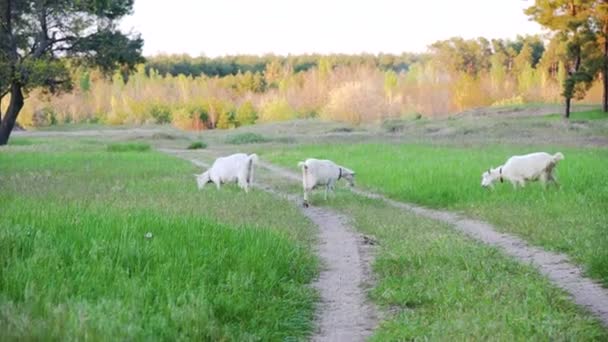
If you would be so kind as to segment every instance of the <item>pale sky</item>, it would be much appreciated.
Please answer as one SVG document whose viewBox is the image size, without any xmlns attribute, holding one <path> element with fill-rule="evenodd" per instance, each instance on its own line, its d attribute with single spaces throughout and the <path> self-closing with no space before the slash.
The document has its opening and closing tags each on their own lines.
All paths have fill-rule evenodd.
<svg viewBox="0 0 608 342">
<path fill-rule="evenodd" d="M 382 53 L 422 52 L 433 42 L 456 36 L 471 38 L 482 36 L 489 38 L 514 38 L 518 34 L 533 34 L 542 32 L 539 25 L 529 21 L 522 9 L 532 4 L 533 0 L 430 0 L 414 1 L 400 0 L 246 0 L 135 0 L 134 14 L 124 19 L 121 26 L 124 30 L 131 30 L 141 33 L 145 42 L 144 55 L 148 56 L 159 53 L 186 53 L 194 56 L 205 55 L 211 57 L 233 54 L 262 54 L 271 53 L 279 55 L 311 53 Z"/>
</svg>

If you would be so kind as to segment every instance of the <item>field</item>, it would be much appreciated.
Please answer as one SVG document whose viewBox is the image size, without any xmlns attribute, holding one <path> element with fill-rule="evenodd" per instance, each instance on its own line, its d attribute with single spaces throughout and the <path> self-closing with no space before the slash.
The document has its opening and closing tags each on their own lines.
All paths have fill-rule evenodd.
<svg viewBox="0 0 608 342">
<path fill-rule="evenodd" d="M 497 183 L 493 192 L 480 187 L 481 173 L 490 167 L 502 164 L 510 156 L 544 149 L 528 146 L 479 146 L 463 147 L 402 144 L 370 144 L 362 143 L 345 145 L 308 145 L 266 156 L 271 160 L 280 164 L 293 167 L 300 160 L 311 157 L 332 159 L 358 171 L 357 178 L 359 185 L 387 194 L 392 198 L 434 207 L 455 210 L 490 221 L 502 230 L 514 233 L 538 245 L 569 254 L 577 261 L 585 265 L 589 275 L 608 285 L 608 216 L 606 209 L 608 198 L 608 150 L 597 148 L 580 149 L 566 148 L 552 148 L 550 152 L 562 151 L 567 158 L 558 166 L 557 177 L 562 185 L 558 190 L 550 186 L 545 192 L 539 184 L 531 184 L 522 190 L 514 191 L 511 185 Z"/>
<path fill-rule="evenodd" d="M 388 207 L 379 201 L 356 198 L 341 192 L 331 205 L 352 216 L 358 229 L 377 238 L 381 247 L 373 267 L 377 277 L 377 285 L 371 292 L 371 298 L 383 308 L 391 313 L 388 319 L 380 324 L 373 337 L 374 341 L 388 341 L 422 339 L 437 340 L 451 339 L 456 340 L 600 340 L 608 337 L 600 325 L 570 303 L 567 295 L 556 289 L 530 267 L 519 264 L 503 255 L 494 248 L 486 247 L 453 231 L 445 225 Z"/>
<path fill-rule="evenodd" d="M 246 195 L 233 185 L 197 191 L 192 174 L 201 170 L 188 162 L 154 151 L 158 148 L 178 149 L 181 156 L 209 162 L 219 155 L 235 152 L 257 152 L 263 160 L 297 171 L 295 162 L 309 157 L 330 158 L 357 171 L 357 186 L 381 193 L 393 199 L 457 212 L 491 222 L 497 229 L 514 234 L 548 250 L 564 252 L 583 267 L 587 275 L 608 286 L 608 214 L 605 209 L 608 202 L 608 119 L 596 112 L 575 113 L 572 123 L 565 123 L 553 114 L 511 108 L 502 113 L 472 113 L 449 119 L 424 120 L 409 118 L 359 127 L 309 120 L 255 126 L 224 132 L 187 133 L 160 126 L 141 128 L 68 127 L 18 136 L 0 154 L 1 206 L 0 218 L 0 332 L 2 339 L 78 338 L 109 339 L 303 340 L 315 334 L 315 310 L 324 310 L 312 282 L 328 268 L 316 258 L 317 228 L 290 202 L 256 189 Z M 344 214 L 352 228 L 376 241 L 368 299 L 378 307 L 379 319 L 371 340 L 607 340 L 608 332 L 597 319 L 571 301 L 570 297 L 530 266 L 521 264 L 496 249 L 473 240 L 445 225 L 352 193 L 340 186 L 327 203 L 319 190 L 312 197 L 313 206 Z M 510 184 L 498 184 L 492 192 L 480 187 L 481 173 L 490 166 L 497 166 L 509 156 L 537 150 L 560 151 L 567 157 L 556 169 L 562 187 L 543 189 L 536 183 L 514 192 Z M 301 184 L 260 167 L 256 172 L 257 182 L 283 194 L 301 197 Z M 201 142 L 202 149 L 187 150 L 194 142 Z"/>
<path fill-rule="evenodd" d="M 0 340 L 81 339 L 108 340 L 184 339 L 207 340 L 276 340 L 306 337 L 310 332 L 316 295 L 308 285 L 317 272 L 317 261 L 310 248 L 312 226 L 302 219 L 294 208 L 261 192 L 250 193 L 247 197 L 236 196 L 237 190 L 230 187 L 221 192 L 197 192 L 192 173 L 198 170 L 188 163 L 151 151 L 143 143 L 107 144 L 94 140 L 79 141 L 51 138 L 47 139 L 14 139 L 15 146 L 0 153 L 1 205 L 0 222 Z"/>
</svg>

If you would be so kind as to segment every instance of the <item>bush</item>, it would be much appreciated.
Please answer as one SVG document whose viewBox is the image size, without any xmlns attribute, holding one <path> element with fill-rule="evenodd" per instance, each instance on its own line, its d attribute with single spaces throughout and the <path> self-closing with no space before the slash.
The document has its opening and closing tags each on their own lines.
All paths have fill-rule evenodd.
<svg viewBox="0 0 608 342">
<path fill-rule="evenodd" d="M 107 145 L 107 151 L 110 152 L 144 152 L 149 151 L 151 147 L 150 146 L 149 144 L 141 143 L 114 143 Z"/>
<path fill-rule="evenodd" d="M 189 108 L 184 107 L 180 107 L 172 112 L 172 124 L 176 127 L 185 130 L 197 130 L 204 129 L 206 126 L 204 122 L 200 118 L 200 113 L 191 111 Z"/>
<path fill-rule="evenodd" d="M 159 124 L 163 124 L 170 123 L 172 118 L 171 117 L 171 111 L 169 107 L 165 105 L 157 104 L 156 104 L 151 107 L 150 112 L 151 117 L 153 118 L 155 123 Z"/>
<path fill-rule="evenodd" d="M 371 121 L 379 117 L 383 114 L 385 107 L 385 100 L 381 89 L 369 84 L 358 82 L 348 82 L 338 88 L 334 89 L 330 92 L 329 103 L 321 110 L 321 119 L 346 122 L 354 124 L 359 124 L 365 121 Z"/>
<path fill-rule="evenodd" d="M 45 107 L 38 110 L 34 111 L 32 118 L 32 125 L 36 127 L 41 127 L 53 125 L 57 124 L 57 114 L 51 107 Z"/>
<path fill-rule="evenodd" d="M 293 119 L 297 117 L 297 113 L 289 104 L 286 99 L 278 98 L 265 102 L 262 106 L 259 119 L 263 122 L 272 122 L 289 120 Z"/>
<path fill-rule="evenodd" d="M 521 95 L 517 95 L 510 98 L 507 98 L 496 101 L 491 104 L 492 107 L 513 106 L 516 105 L 522 105 L 525 103 L 524 99 Z"/>
<path fill-rule="evenodd" d="M 392 119 L 388 120 L 385 120 L 382 124 L 382 126 L 386 132 L 390 133 L 394 133 L 402 131 L 405 127 L 405 123 L 404 120 L 400 119 Z"/>
<path fill-rule="evenodd" d="M 242 133 L 240 134 L 233 135 L 227 138 L 226 142 L 229 144 L 234 144 L 238 145 L 242 144 L 261 143 L 268 142 L 272 140 L 261 135 L 254 133 Z"/>
<path fill-rule="evenodd" d="M 249 125 L 254 124 L 257 119 L 257 114 L 251 102 L 247 101 L 241 105 L 238 109 L 236 113 L 236 117 L 235 118 L 237 125 Z"/>
<path fill-rule="evenodd" d="M 217 120 L 216 128 L 222 129 L 235 128 L 236 126 L 235 117 L 235 113 L 233 110 L 229 109 L 228 110 L 224 110 L 219 113 L 218 122 Z"/>
<path fill-rule="evenodd" d="M 207 146 L 207 144 L 201 141 L 195 141 L 197 142 L 193 142 L 186 148 L 189 149 L 205 149 Z"/>
</svg>

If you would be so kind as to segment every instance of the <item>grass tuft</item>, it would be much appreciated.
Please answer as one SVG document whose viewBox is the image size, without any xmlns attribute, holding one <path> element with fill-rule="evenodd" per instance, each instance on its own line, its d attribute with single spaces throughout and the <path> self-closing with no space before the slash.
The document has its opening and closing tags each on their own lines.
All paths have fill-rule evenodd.
<svg viewBox="0 0 608 342">
<path fill-rule="evenodd" d="M 150 150 L 151 148 L 149 144 L 143 143 L 110 143 L 112 144 L 108 144 L 106 150 L 109 152 L 146 152 Z"/>
<path fill-rule="evenodd" d="M 226 139 L 226 143 L 230 144 L 239 145 L 243 144 L 264 143 L 272 140 L 259 134 L 253 133 L 243 133 L 237 134 L 230 136 Z"/>
<path fill-rule="evenodd" d="M 158 132 L 151 135 L 151 138 L 155 140 L 175 140 L 177 137 L 174 135 L 167 133 L 162 132 Z"/>
<path fill-rule="evenodd" d="M 207 148 L 208 145 L 204 142 L 200 141 L 195 141 L 197 142 L 193 142 L 186 148 L 189 149 L 203 149 Z"/>
</svg>

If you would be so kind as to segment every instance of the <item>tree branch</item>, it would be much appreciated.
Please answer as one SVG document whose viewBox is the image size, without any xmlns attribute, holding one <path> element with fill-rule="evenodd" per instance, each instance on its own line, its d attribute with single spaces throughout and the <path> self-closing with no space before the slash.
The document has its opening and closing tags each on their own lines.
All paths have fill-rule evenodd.
<svg viewBox="0 0 608 342">
<path fill-rule="evenodd" d="M 46 49 L 48 48 L 49 42 L 47 23 L 47 16 L 46 9 L 45 5 L 41 5 L 41 7 L 39 10 L 38 16 L 40 23 L 39 44 L 33 53 L 33 58 L 39 58 Z"/>
</svg>

